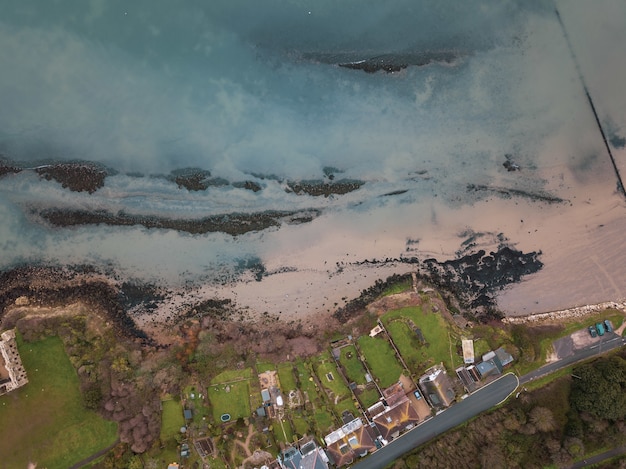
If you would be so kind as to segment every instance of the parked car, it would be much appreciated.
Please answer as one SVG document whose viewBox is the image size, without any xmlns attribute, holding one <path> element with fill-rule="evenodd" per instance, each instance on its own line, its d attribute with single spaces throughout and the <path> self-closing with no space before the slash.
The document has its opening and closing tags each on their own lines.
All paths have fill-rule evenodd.
<svg viewBox="0 0 626 469">
<path fill-rule="evenodd" d="M 589 326 L 588 330 L 592 338 L 598 337 L 597 336 L 597 332 L 595 327 L 593 326 Z"/>
<path fill-rule="evenodd" d="M 611 323 L 610 320 L 606 319 L 604 321 L 604 325 L 606 329 L 607 332 L 613 332 L 613 328 Z"/>
<path fill-rule="evenodd" d="M 605 334 L 605 330 L 604 325 L 600 322 L 596 324 L 596 329 L 599 336 L 603 336 Z"/>
</svg>

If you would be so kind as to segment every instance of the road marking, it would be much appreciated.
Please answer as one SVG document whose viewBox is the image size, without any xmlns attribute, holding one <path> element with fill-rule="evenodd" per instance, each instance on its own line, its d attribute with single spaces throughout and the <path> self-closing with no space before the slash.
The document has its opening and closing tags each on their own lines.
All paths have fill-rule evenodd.
<svg viewBox="0 0 626 469">
<path fill-rule="evenodd" d="M 502 378 L 510 374 L 511 374 L 516 377 L 517 384 L 515 388 L 501 401 L 497 403 L 494 407 L 498 406 L 503 403 L 518 389 L 520 385 L 519 378 L 515 373 L 511 372 L 510 372 L 505 375 L 502 376 Z"/>
</svg>

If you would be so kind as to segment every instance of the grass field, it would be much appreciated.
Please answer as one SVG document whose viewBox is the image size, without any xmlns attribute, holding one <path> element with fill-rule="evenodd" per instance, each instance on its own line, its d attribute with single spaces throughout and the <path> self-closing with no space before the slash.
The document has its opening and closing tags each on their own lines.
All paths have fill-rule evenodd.
<svg viewBox="0 0 626 469">
<path fill-rule="evenodd" d="M 368 367 L 373 375 L 378 378 L 380 387 L 385 388 L 397 382 L 404 370 L 396 358 L 393 349 L 387 340 L 380 336 L 375 337 L 365 336 L 361 336 L 358 340 L 358 345 L 365 358 Z"/>
<path fill-rule="evenodd" d="M 313 402 L 316 400 L 317 394 L 317 390 L 315 389 L 315 385 L 312 380 L 311 375 L 305 366 L 303 361 L 299 360 L 296 364 L 296 371 L 300 385 L 300 389 L 303 393 L 306 392 L 310 400 Z"/>
<path fill-rule="evenodd" d="M 187 400 L 187 407 L 192 410 L 193 422 L 194 423 L 200 426 L 207 422 L 203 418 L 209 419 L 212 418 L 211 410 L 204 399 L 200 397 L 200 392 L 196 386 L 187 386 L 184 390 L 184 394 Z"/>
<path fill-rule="evenodd" d="M 292 362 L 288 362 L 279 365 L 277 370 L 282 392 L 286 394 L 291 390 L 297 389 L 296 381 L 293 370 L 294 370 L 294 366 Z"/>
<path fill-rule="evenodd" d="M 366 370 L 362 363 L 358 357 L 358 353 L 354 345 L 349 345 L 341 348 L 341 355 L 339 361 L 344 368 L 346 373 L 346 376 L 350 382 L 354 382 L 357 384 L 366 384 Z"/>
<path fill-rule="evenodd" d="M 276 441 L 281 442 L 288 444 L 293 443 L 293 431 L 290 423 L 286 418 L 284 422 L 277 420 L 272 421 L 273 431 Z"/>
<path fill-rule="evenodd" d="M 271 371 L 276 369 L 276 365 L 274 363 L 263 361 L 257 361 L 256 366 L 257 373 L 260 374 L 267 371 Z"/>
<path fill-rule="evenodd" d="M 314 415 L 319 435 L 323 436 L 327 434 L 334 429 L 335 423 L 333 418 L 330 413 L 329 413 L 323 409 L 316 409 Z"/>
<path fill-rule="evenodd" d="M 413 289 L 412 288 L 412 279 L 409 279 L 403 282 L 398 283 L 387 288 L 382 294 L 382 296 L 386 296 L 399 293 Z"/>
<path fill-rule="evenodd" d="M 250 388 L 249 384 L 252 374 L 252 370 L 248 368 L 243 370 L 234 370 L 226 371 L 217 376 L 213 379 L 208 387 L 208 398 L 212 405 L 213 420 L 217 425 L 222 423 L 220 419 L 221 415 L 227 413 L 231 415 L 231 420 L 251 416 L 250 395 Z"/>
<path fill-rule="evenodd" d="M 95 413 L 84 408 L 77 375 L 64 350 L 61 340 L 57 336 L 31 343 L 23 343 L 18 335 L 18 348 L 29 379 L 29 384 L 0 398 L 0 444 L 0 466 L 10 468 L 26 468 L 29 462 L 37 463 L 37 467 L 66 468 L 115 442 L 117 435 L 117 423 L 104 420 Z"/>
<path fill-rule="evenodd" d="M 162 441 L 165 441 L 173 438 L 180 433 L 181 427 L 185 425 L 181 403 L 177 400 L 172 398 L 168 400 L 164 400 L 161 402 L 162 408 L 162 417 L 160 437 Z"/>
<path fill-rule="evenodd" d="M 463 363 L 462 357 L 456 353 L 456 347 L 451 344 L 452 339 L 456 344 L 456 338 L 451 338 L 449 325 L 440 314 L 432 313 L 424 313 L 420 307 L 409 307 L 391 311 L 382 316 L 382 320 L 400 353 L 409 367 L 416 367 L 410 371 L 418 375 L 433 365 L 443 362 L 448 370 L 452 371 Z M 412 327 L 414 325 L 420 328 L 427 344 L 421 345 Z"/>
<path fill-rule="evenodd" d="M 353 401 L 351 392 L 345 383 L 329 353 L 326 352 L 318 356 L 319 361 L 315 363 L 318 378 L 324 387 L 332 391 L 333 395 L 331 401 L 336 410 L 339 415 L 346 409 L 354 413 L 358 411 Z"/>
<path fill-rule="evenodd" d="M 370 389 L 367 389 L 359 394 L 358 397 L 362 405 L 366 408 L 370 407 L 380 399 L 380 395 L 377 389 L 374 387 Z"/>
<path fill-rule="evenodd" d="M 292 412 L 291 417 L 292 422 L 296 432 L 301 436 L 307 433 L 309 429 L 309 422 L 305 416 L 302 412 L 295 410 L 297 411 Z"/>
</svg>

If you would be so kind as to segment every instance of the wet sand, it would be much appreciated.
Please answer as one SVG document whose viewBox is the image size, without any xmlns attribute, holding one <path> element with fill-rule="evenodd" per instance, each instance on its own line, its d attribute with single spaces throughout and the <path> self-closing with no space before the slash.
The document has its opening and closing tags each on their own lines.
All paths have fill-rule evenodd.
<svg viewBox="0 0 626 469">
<path fill-rule="evenodd" d="M 277 271 L 258 280 L 251 276 L 234 284 L 206 286 L 194 291 L 191 296 L 228 298 L 254 316 L 266 312 L 286 320 L 294 320 L 314 324 L 327 320 L 336 309 L 357 296 L 363 290 L 391 275 L 421 270 L 422 266 L 383 260 L 415 255 L 421 260 L 432 257 L 440 261 L 458 258 L 468 229 L 481 234 L 467 252 L 496 250 L 503 234 L 508 245 L 523 252 L 540 251 L 539 258 L 544 265 L 541 270 L 507 286 L 497 294 L 497 307 L 507 316 L 520 316 L 610 301 L 623 301 L 626 296 L 626 252 L 622 237 L 626 230 L 626 202 L 614 189 L 614 183 L 608 170 L 593 181 L 575 184 L 569 179 L 570 186 L 558 193 L 570 202 L 555 204 L 512 198 L 493 197 L 455 210 L 442 205 L 428 204 L 390 209 L 388 218 L 366 214 L 346 220 L 339 214 L 324 215 L 307 225 L 283 227 L 271 240 L 265 240 L 264 264 L 268 272 Z M 422 223 L 412 221 L 432 213 L 436 213 L 436 222 Z M 177 311 L 177 305 L 171 302 L 164 310 Z M 361 261 L 375 258 L 382 262 L 375 264 Z M 407 245 L 408 238 L 420 241 Z"/>
</svg>

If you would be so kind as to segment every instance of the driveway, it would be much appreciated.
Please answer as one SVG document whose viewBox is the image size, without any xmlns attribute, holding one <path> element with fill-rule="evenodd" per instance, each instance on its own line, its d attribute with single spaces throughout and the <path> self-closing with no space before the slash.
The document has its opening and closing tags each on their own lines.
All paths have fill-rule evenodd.
<svg viewBox="0 0 626 469">
<path fill-rule="evenodd" d="M 588 330 L 586 328 L 575 332 L 565 337 L 559 339 L 553 342 L 553 354 L 550 361 L 559 360 L 573 355 L 577 352 L 590 346 L 613 339 L 620 336 L 612 332 L 607 332 L 602 336 L 591 337 Z"/>
</svg>

